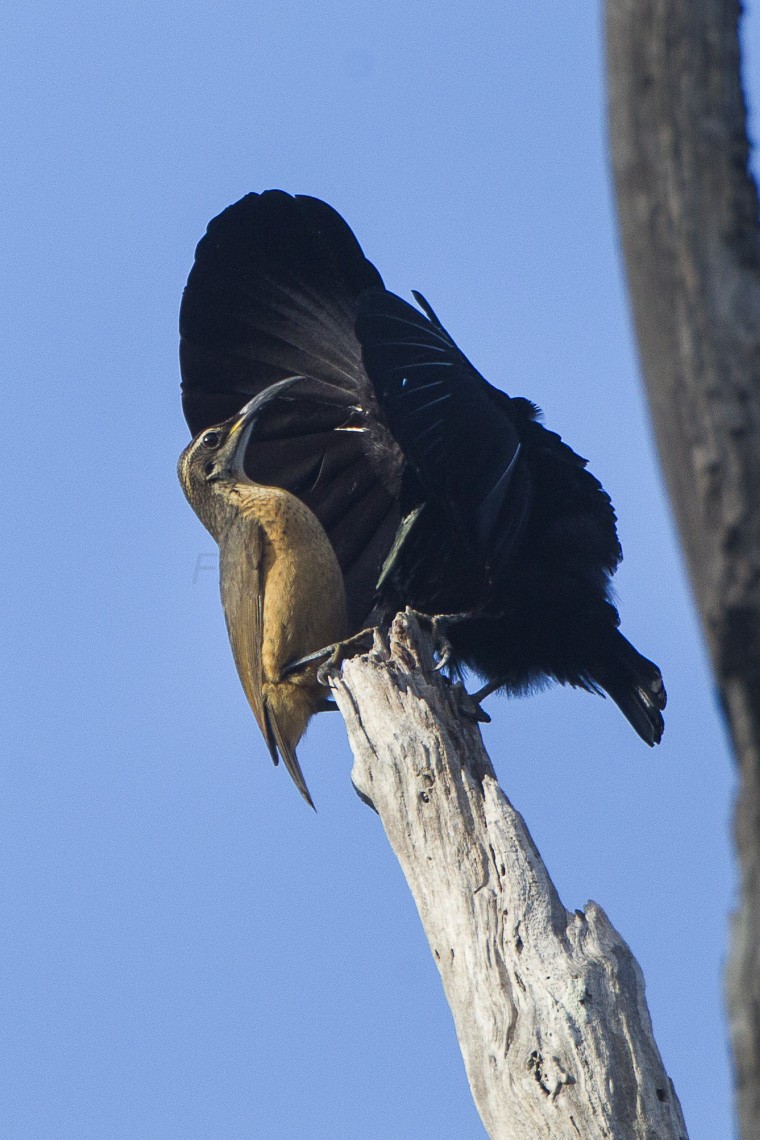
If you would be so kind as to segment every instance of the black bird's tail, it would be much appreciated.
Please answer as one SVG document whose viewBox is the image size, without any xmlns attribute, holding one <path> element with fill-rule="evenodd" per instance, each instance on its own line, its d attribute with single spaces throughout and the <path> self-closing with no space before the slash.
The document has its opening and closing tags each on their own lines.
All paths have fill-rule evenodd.
<svg viewBox="0 0 760 1140">
<path fill-rule="evenodd" d="M 594 682 L 612 698 L 641 738 L 651 746 L 660 742 L 664 728 L 662 711 L 665 707 L 667 697 L 661 673 L 657 666 L 639 653 L 619 631 L 615 629 L 604 661 L 589 671 Z"/>
</svg>

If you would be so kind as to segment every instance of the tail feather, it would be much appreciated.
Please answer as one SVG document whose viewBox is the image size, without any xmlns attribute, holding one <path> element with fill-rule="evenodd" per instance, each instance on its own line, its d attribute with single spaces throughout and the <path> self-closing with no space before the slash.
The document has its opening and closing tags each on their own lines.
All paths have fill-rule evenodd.
<svg viewBox="0 0 760 1140">
<path fill-rule="evenodd" d="M 615 631 L 614 638 L 604 662 L 590 671 L 591 680 L 600 686 L 614 701 L 639 735 L 651 747 L 660 742 L 665 727 L 662 712 L 666 704 L 667 696 L 660 669 L 636 650 L 619 631 Z"/>
<path fill-rule="evenodd" d="M 284 764 L 300 793 L 309 805 L 316 810 L 305 780 L 304 776 L 293 745 L 285 738 L 280 729 L 275 712 L 270 705 L 265 703 L 265 714 L 267 730 L 266 737 L 270 751 L 276 765 L 278 760 L 278 754 L 282 757 Z"/>
</svg>

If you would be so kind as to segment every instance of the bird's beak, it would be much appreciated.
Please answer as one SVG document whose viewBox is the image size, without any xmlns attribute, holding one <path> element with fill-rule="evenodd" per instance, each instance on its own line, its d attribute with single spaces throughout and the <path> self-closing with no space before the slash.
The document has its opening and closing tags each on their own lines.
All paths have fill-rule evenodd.
<svg viewBox="0 0 760 1140">
<path fill-rule="evenodd" d="M 230 457 L 229 465 L 233 474 L 239 477 L 244 475 L 243 463 L 246 449 L 255 420 L 259 401 L 255 398 L 245 405 L 232 422 L 227 435 L 226 447 L 229 451 Z"/>
<path fill-rule="evenodd" d="M 304 379 L 300 376 L 292 376 L 277 382 L 249 401 L 231 421 L 225 444 L 225 452 L 229 458 L 228 465 L 230 473 L 239 478 L 245 478 L 243 463 L 250 436 L 258 415 L 269 405 L 284 394 L 295 384 Z"/>
</svg>

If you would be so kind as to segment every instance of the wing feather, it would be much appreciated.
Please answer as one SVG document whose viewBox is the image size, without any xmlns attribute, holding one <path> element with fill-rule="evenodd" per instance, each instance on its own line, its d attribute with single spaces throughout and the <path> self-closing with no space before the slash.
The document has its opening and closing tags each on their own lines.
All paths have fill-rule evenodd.
<svg viewBox="0 0 760 1140">
<path fill-rule="evenodd" d="M 498 544 L 504 552 L 518 539 L 524 514 L 510 498 L 520 449 L 518 432 L 496 390 L 476 371 L 419 295 L 424 314 L 388 290 L 373 290 L 362 296 L 356 328 L 363 347 L 363 359 L 392 432 L 416 471 L 425 493 L 448 503 L 457 525 L 486 551 Z"/>
<path fill-rule="evenodd" d="M 220 546 L 220 585 L 223 608 L 234 659 L 242 686 L 275 764 L 279 761 L 276 744 L 265 714 L 263 692 L 262 648 L 263 636 L 263 583 L 262 579 L 263 537 L 260 526 L 249 516 L 241 514 L 231 525 Z"/>
<path fill-rule="evenodd" d="M 275 710 L 268 704 L 265 708 L 265 715 L 269 734 L 273 743 L 270 748 L 275 747 L 275 756 L 279 750 L 286 768 L 299 791 L 308 804 L 313 808 L 315 807 L 303 774 L 295 749 L 281 732 Z"/>
<path fill-rule="evenodd" d="M 374 389 L 364 367 L 354 321 L 362 292 L 383 287 L 381 276 L 364 255 L 350 228 L 332 208 L 317 199 L 271 191 L 246 196 L 213 219 L 198 247 L 180 309 L 180 356 L 184 413 L 193 435 L 236 414 L 244 404 L 275 389 L 280 381 L 301 377 L 294 389 L 265 398 L 245 456 L 245 472 L 254 482 L 282 487 L 301 498 L 319 519 L 335 550 L 344 575 L 351 629 L 362 627 L 372 606 L 375 583 L 400 517 L 397 506 L 403 458 L 380 413 Z"/>
</svg>

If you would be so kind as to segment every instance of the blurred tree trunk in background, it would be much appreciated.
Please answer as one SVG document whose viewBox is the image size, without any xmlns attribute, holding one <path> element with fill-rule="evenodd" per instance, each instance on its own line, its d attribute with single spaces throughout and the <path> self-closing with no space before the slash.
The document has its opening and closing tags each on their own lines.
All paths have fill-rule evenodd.
<svg viewBox="0 0 760 1140">
<path fill-rule="evenodd" d="M 760 241 L 757 190 L 749 171 L 738 35 L 739 4 L 732 0 L 606 0 L 610 135 L 619 219 L 640 356 L 662 462 L 739 767 L 740 785 L 736 816 L 736 838 L 740 862 L 741 898 L 735 921 L 727 979 L 740 1128 L 744 1140 L 760 1136 Z"/>
</svg>

